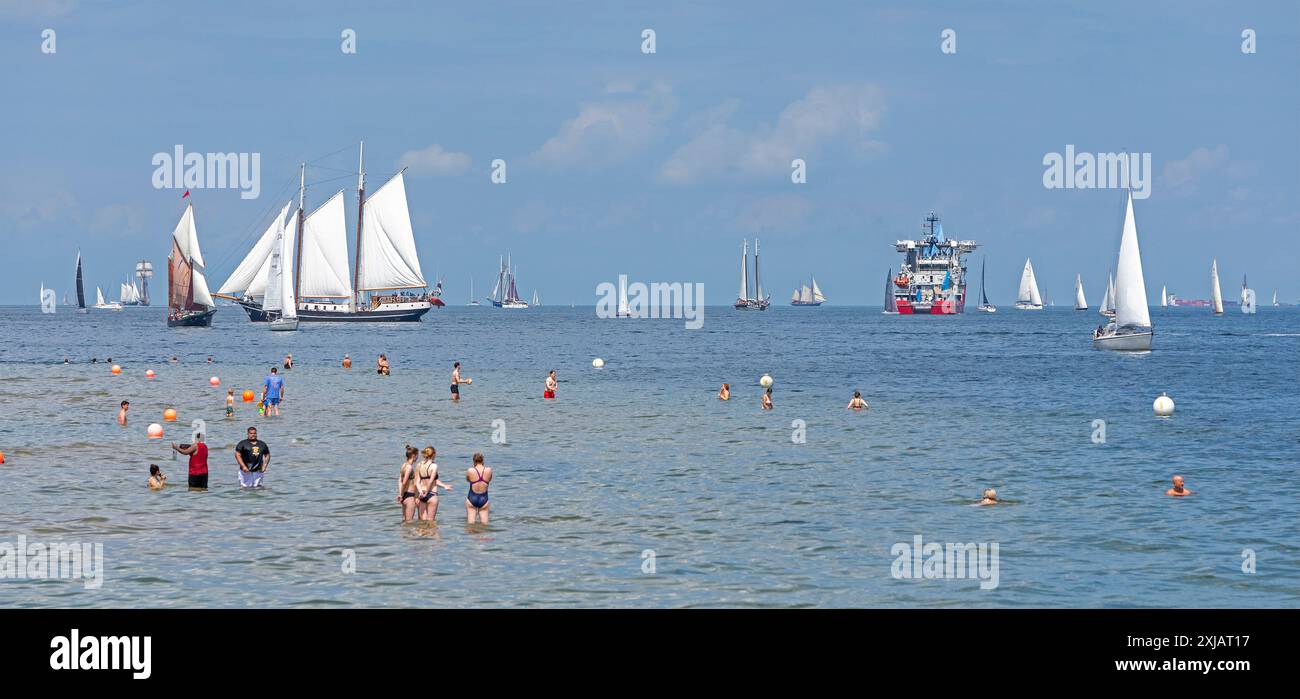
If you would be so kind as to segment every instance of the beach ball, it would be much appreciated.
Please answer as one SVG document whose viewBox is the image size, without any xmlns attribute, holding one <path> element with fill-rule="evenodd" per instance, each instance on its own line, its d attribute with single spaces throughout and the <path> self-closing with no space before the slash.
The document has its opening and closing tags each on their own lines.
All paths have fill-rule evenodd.
<svg viewBox="0 0 1300 699">
<path fill-rule="evenodd" d="M 146 370 L 145 375 L 146 378 L 151 379 L 155 377 L 156 375 L 154 371 L 152 370 Z"/>
<path fill-rule="evenodd" d="M 177 418 L 177 411 L 172 408 L 168 408 L 163 411 L 164 421 L 175 421 Z"/>
<path fill-rule="evenodd" d="M 120 375 L 122 371 L 120 365 L 114 364 L 111 368 L 111 373 L 114 375 Z"/>
<path fill-rule="evenodd" d="M 220 385 L 220 381 L 218 377 L 214 376 L 209 379 L 210 385 L 215 387 Z"/>
<path fill-rule="evenodd" d="M 767 374 L 764 374 L 759 381 L 760 385 L 764 388 L 770 388 L 773 384 L 773 380 L 771 376 Z"/>
<path fill-rule="evenodd" d="M 1163 392 L 1161 396 L 1157 397 L 1153 404 L 1153 409 L 1156 416 L 1163 417 L 1168 417 L 1173 415 L 1175 407 L 1174 401 Z"/>
<path fill-rule="evenodd" d="M 253 402 L 255 396 L 254 391 L 250 390 L 244 390 L 242 393 L 242 399 L 244 403 L 249 403 Z"/>
<path fill-rule="evenodd" d="M 149 439 L 161 439 L 164 434 L 162 426 L 157 423 L 151 423 L 147 429 L 147 434 Z"/>
<path fill-rule="evenodd" d="M 605 363 L 603 359 L 598 357 L 598 358 L 593 359 L 592 364 L 593 367 L 598 369 L 603 367 Z"/>
<path fill-rule="evenodd" d="M 5 458 L 4 454 L 1 450 L 0 453 L 0 464 L 4 464 L 5 462 Z"/>
</svg>

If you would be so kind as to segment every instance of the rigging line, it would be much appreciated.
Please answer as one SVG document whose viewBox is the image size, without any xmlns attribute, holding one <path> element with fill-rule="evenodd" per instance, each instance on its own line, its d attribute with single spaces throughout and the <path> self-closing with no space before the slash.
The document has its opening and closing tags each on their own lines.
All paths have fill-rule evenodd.
<svg viewBox="0 0 1300 699">
<path fill-rule="evenodd" d="M 290 177 L 283 186 L 270 198 L 266 207 L 246 225 L 239 235 L 238 244 L 229 248 L 213 269 L 222 269 L 242 250 L 250 249 L 249 243 L 257 232 L 257 227 L 282 205 L 277 203 L 286 194 L 297 186 Z"/>
<path fill-rule="evenodd" d="M 310 161 L 306 161 L 307 164 L 314 164 L 320 161 L 338 154 L 346 150 L 348 150 L 354 147 L 351 143 L 337 150 L 318 157 L 315 159 Z"/>
</svg>

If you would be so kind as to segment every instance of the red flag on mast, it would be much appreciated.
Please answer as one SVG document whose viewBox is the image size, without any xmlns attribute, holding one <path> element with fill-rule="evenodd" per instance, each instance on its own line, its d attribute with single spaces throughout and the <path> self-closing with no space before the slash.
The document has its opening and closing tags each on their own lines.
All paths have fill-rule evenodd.
<svg viewBox="0 0 1300 699">
<path fill-rule="evenodd" d="M 187 189 L 181 198 L 183 199 L 189 196 L 190 195 L 190 191 Z"/>
</svg>

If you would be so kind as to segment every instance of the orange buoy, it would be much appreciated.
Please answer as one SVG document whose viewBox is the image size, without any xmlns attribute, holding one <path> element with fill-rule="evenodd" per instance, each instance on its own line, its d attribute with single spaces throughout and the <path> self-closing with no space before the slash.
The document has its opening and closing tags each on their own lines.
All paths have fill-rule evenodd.
<svg viewBox="0 0 1300 699">
<path fill-rule="evenodd" d="M 164 410 L 163 415 L 165 421 L 175 421 L 177 418 L 177 411 L 172 408 L 168 408 Z"/>
<path fill-rule="evenodd" d="M 5 457 L 3 451 L 0 451 L 0 464 L 4 464 L 5 462 Z"/>
<path fill-rule="evenodd" d="M 248 403 L 253 402 L 255 395 L 254 391 L 250 390 L 244 390 L 242 394 L 242 398 L 243 402 Z"/>
<path fill-rule="evenodd" d="M 155 377 L 156 375 L 154 371 L 150 369 L 151 370 L 146 370 L 145 375 L 146 378 L 151 379 Z"/>
<path fill-rule="evenodd" d="M 214 376 L 209 379 L 210 385 L 215 387 L 220 385 L 220 381 L 218 377 Z"/>
<path fill-rule="evenodd" d="M 161 439 L 164 434 L 163 427 L 157 423 L 151 423 L 147 429 L 147 435 L 149 439 Z"/>
<path fill-rule="evenodd" d="M 111 368 L 111 372 L 113 375 L 117 375 L 121 374 L 122 370 L 119 365 L 114 364 Z"/>
</svg>

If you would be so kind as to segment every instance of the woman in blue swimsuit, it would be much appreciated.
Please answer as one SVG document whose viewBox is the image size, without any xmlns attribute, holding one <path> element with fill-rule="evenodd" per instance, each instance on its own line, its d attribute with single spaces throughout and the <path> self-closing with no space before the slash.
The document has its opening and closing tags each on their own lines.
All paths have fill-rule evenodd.
<svg viewBox="0 0 1300 699">
<path fill-rule="evenodd" d="M 478 521 L 484 524 L 489 523 L 489 512 L 490 506 L 488 492 L 489 484 L 493 476 L 493 468 L 484 466 L 484 456 L 480 453 L 474 453 L 473 458 L 473 466 L 467 470 L 466 478 L 469 483 L 466 505 L 467 509 L 467 523 L 473 524 Z"/>
</svg>

